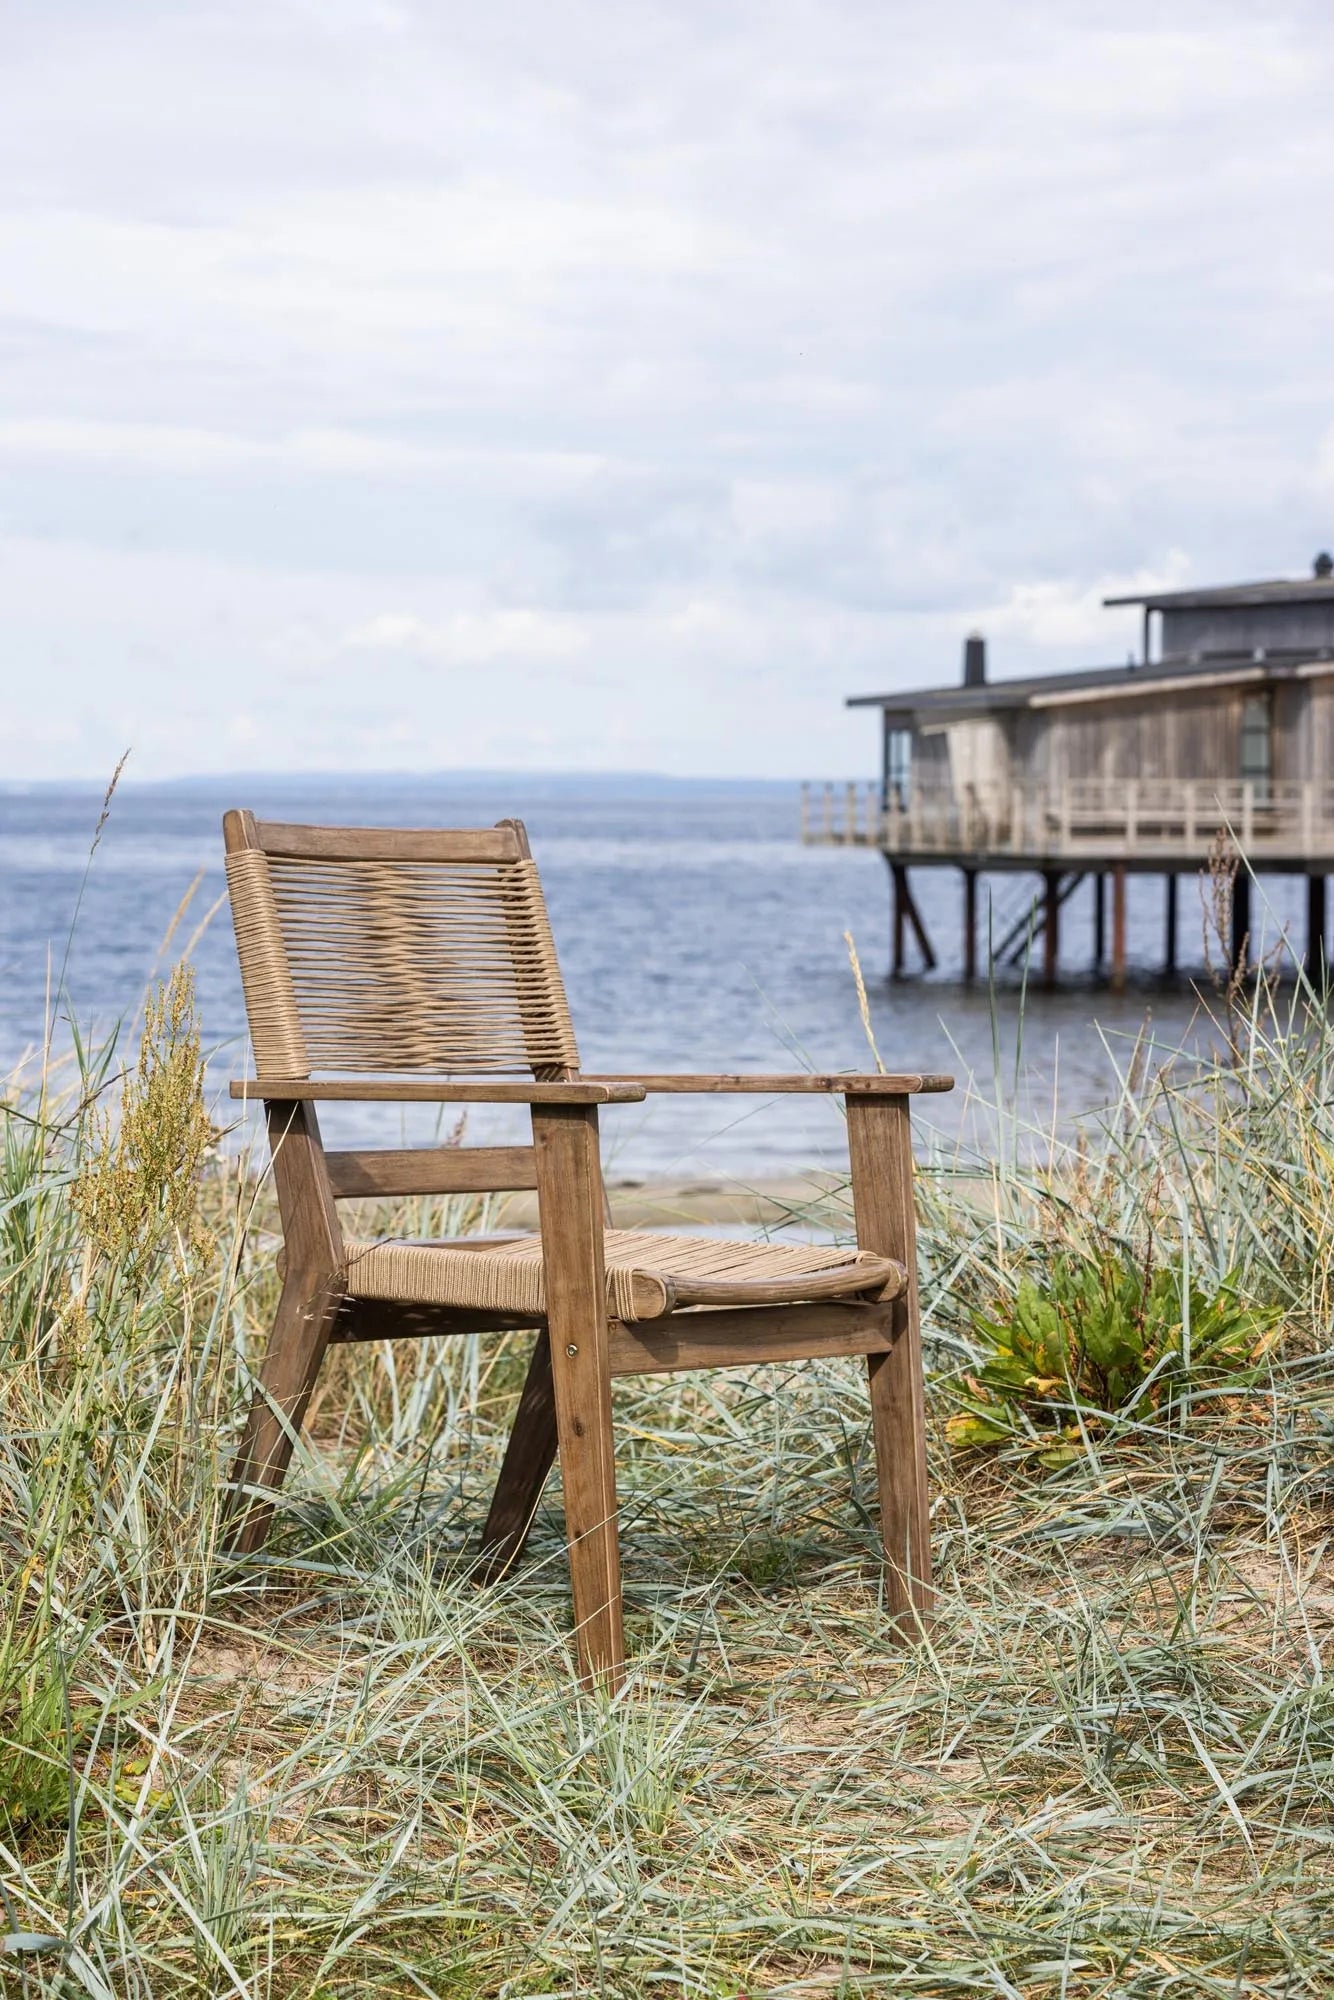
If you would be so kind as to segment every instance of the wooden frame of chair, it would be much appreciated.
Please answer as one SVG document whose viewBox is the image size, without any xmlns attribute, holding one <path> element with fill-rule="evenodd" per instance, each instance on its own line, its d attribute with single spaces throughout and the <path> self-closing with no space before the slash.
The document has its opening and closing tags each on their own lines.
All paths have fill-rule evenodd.
<svg viewBox="0 0 1334 2000">
<path fill-rule="evenodd" d="M 537 1337 L 483 1536 L 478 1571 L 493 1578 L 518 1559 L 554 1460 L 560 1460 L 578 1649 L 584 1678 L 616 1686 L 625 1668 L 611 1384 L 620 1375 L 854 1354 L 866 1356 L 888 1603 L 902 1633 L 918 1630 L 932 1603 L 922 1359 L 917 1298 L 910 1101 L 917 1093 L 951 1088 L 952 1079 L 921 1075 L 581 1076 L 574 1062 L 536 1064 L 532 1079 L 382 1075 L 312 1081 L 306 1074 L 275 1074 L 286 1045 L 270 1029 L 256 979 L 247 979 L 247 999 L 261 1075 L 231 1088 L 234 1097 L 263 1100 L 286 1254 L 282 1293 L 233 1474 L 232 1546 L 241 1554 L 259 1549 L 329 1342 L 532 1327 Z M 716 1304 L 706 1283 L 693 1303 L 640 1319 L 618 1317 L 609 1308 L 604 1253 L 606 1206 L 600 1163 L 598 1107 L 676 1091 L 719 1093 L 835 1092 L 845 1099 L 857 1243 L 873 1286 L 849 1298 L 846 1273 L 805 1278 L 796 1303 L 790 1277 L 741 1281 L 741 1303 Z M 347 1198 L 512 1190 L 537 1190 L 544 1297 L 541 1309 L 506 1312 L 353 1294 L 337 1204 Z M 247 964 L 235 856 L 287 857 L 313 862 L 495 864 L 530 859 L 520 823 L 458 833 L 290 827 L 233 811 L 223 824 L 244 970 Z M 325 1152 L 314 1107 L 320 1101 L 526 1104 L 531 1117 L 532 1145 Z"/>
</svg>

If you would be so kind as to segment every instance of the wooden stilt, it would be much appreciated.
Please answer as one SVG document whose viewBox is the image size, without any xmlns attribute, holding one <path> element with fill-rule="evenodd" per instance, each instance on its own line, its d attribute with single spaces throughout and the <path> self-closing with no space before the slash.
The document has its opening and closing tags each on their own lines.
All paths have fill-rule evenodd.
<svg viewBox="0 0 1334 2000">
<path fill-rule="evenodd" d="M 898 893 L 900 906 L 913 932 L 926 969 L 930 971 L 936 969 L 937 961 L 935 951 L 911 891 L 907 869 L 904 867 Z"/>
<path fill-rule="evenodd" d="M 1094 940 L 1093 969 L 1095 973 L 1100 972 L 1106 956 L 1106 874 L 1100 871 L 1094 875 Z"/>
<path fill-rule="evenodd" d="M 906 872 L 901 866 L 891 863 L 891 978 L 898 979 L 904 975 L 904 942 L 905 920 L 904 899 L 906 887 Z"/>
<path fill-rule="evenodd" d="M 1117 865 L 1112 871 L 1112 903 L 1111 984 L 1112 990 L 1119 992 L 1124 990 L 1126 974 L 1126 871 L 1124 865 Z"/>
<path fill-rule="evenodd" d="M 1165 926 L 1164 973 L 1169 976 L 1174 976 L 1177 970 L 1178 879 L 1174 873 L 1169 873 L 1165 879 Z"/>
<path fill-rule="evenodd" d="M 1045 896 L 1043 930 L 1043 984 L 1050 991 L 1056 986 L 1059 958 L 1060 898 L 1061 877 L 1058 871 L 1048 870 L 1044 872 Z"/>
<path fill-rule="evenodd" d="M 963 879 L 963 976 L 966 982 L 971 982 L 976 978 L 977 964 L 976 910 L 977 870 L 966 868 L 962 871 Z"/>
<path fill-rule="evenodd" d="M 1000 943 L 992 948 L 995 964 L 1020 964 L 1030 955 L 1033 940 L 1045 925 L 1045 900 L 1043 914 L 1040 920 L 1034 921 L 1037 903 L 1033 903 L 1005 934 Z M 1068 902 L 1084 879 L 1083 873 L 1073 873 L 1059 878 L 1058 903 L 1062 907 Z"/>
<path fill-rule="evenodd" d="M 1247 966 L 1251 925 L 1251 878 L 1243 863 L 1238 868 L 1233 882 L 1231 928 L 1231 957 L 1233 970 L 1245 972 Z"/>
<path fill-rule="evenodd" d="M 1327 961 L 1325 932 L 1326 918 L 1326 878 L 1319 874 L 1312 874 L 1307 877 L 1308 892 L 1306 970 L 1313 983 L 1322 985 L 1325 978 Z"/>
</svg>

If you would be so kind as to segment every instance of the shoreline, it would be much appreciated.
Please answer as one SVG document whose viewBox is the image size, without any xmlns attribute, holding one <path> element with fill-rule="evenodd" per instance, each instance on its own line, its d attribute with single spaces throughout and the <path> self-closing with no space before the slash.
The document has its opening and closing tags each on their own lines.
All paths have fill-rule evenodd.
<svg viewBox="0 0 1334 2000">
<path fill-rule="evenodd" d="M 747 1182 L 718 1176 L 699 1176 L 668 1179 L 609 1178 L 605 1184 L 614 1227 L 621 1229 L 667 1229 L 679 1225 L 769 1227 L 806 1219 L 809 1211 L 847 1183 L 845 1176 L 819 1168 Z M 516 1193 L 504 1198 L 504 1226 L 535 1230 L 538 1223 L 536 1194 Z"/>
</svg>

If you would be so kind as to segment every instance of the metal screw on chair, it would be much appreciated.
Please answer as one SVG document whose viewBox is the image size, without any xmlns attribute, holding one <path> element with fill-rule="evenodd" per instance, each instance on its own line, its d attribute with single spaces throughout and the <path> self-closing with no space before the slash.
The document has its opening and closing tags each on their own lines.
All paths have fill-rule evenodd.
<svg viewBox="0 0 1334 2000">
<path fill-rule="evenodd" d="M 578 1351 L 577 1345 L 573 1343 L 568 1343 L 565 1350 L 568 1357 L 574 1357 Z"/>
</svg>

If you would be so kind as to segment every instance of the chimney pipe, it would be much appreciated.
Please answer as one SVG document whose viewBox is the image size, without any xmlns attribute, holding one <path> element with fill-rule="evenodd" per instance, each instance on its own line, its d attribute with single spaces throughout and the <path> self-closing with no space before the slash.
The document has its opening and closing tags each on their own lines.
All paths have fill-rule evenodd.
<svg viewBox="0 0 1334 2000">
<path fill-rule="evenodd" d="M 963 683 L 967 688 L 986 684 L 986 642 L 984 637 L 978 634 L 971 634 L 965 638 L 963 657 Z"/>
</svg>

